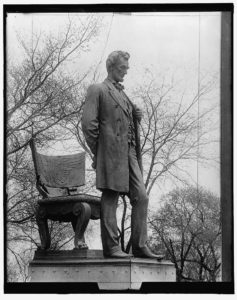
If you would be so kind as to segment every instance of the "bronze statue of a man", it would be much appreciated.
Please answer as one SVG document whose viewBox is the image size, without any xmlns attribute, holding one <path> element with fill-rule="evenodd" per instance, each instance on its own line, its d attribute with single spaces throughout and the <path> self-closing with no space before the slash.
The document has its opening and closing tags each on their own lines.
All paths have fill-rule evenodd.
<svg viewBox="0 0 237 300">
<path fill-rule="evenodd" d="M 118 200 L 120 194 L 128 194 L 132 206 L 131 225 L 132 251 L 135 257 L 155 258 L 162 259 L 161 255 L 154 255 L 147 246 L 147 216 L 148 198 L 143 180 L 142 174 L 137 160 L 135 130 L 135 122 L 140 121 L 143 113 L 131 102 L 123 90 L 123 86 L 118 82 L 122 82 L 129 68 L 128 60 L 130 56 L 127 52 L 119 51 L 114 51 L 107 58 L 106 65 L 108 76 L 102 83 L 91 85 L 88 89 L 82 119 L 82 128 L 86 141 L 94 156 L 93 165 L 96 170 L 96 187 L 102 191 L 101 204 L 101 233 L 104 256 L 115 258 L 124 258 L 132 255 L 122 252 L 119 245 L 116 215 Z"/>
</svg>

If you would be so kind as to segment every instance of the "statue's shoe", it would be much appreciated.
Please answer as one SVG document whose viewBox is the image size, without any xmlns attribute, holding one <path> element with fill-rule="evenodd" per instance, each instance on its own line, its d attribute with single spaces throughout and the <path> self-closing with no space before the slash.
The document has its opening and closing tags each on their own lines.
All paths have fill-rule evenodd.
<svg viewBox="0 0 237 300">
<path fill-rule="evenodd" d="M 117 251 L 116 251 L 109 255 L 103 255 L 107 258 L 129 258 L 134 256 L 132 254 L 128 254 L 120 250 L 119 250 Z"/>
<path fill-rule="evenodd" d="M 150 258 L 154 259 L 161 260 L 163 259 L 165 255 L 161 253 L 162 254 L 153 254 L 148 247 L 144 246 L 146 247 L 143 247 L 133 250 L 134 257 L 146 258 Z"/>
</svg>

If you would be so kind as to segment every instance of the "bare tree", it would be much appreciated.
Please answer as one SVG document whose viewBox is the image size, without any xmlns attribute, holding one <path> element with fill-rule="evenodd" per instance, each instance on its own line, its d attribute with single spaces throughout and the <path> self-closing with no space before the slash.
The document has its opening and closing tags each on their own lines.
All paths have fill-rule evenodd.
<svg viewBox="0 0 237 300">
<path fill-rule="evenodd" d="M 36 33 L 29 42 L 25 37 L 18 40 L 24 52 L 24 56 L 21 62 L 13 65 L 10 64 L 11 57 L 8 58 L 7 79 L 7 104 L 6 108 L 7 118 L 6 129 L 7 145 L 6 149 L 7 161 L 7 184 L 6 205 L 8 249 L 8 257 L 11 264 L 14 259 L 18 268 L 18 275 L 23 279 L 24 262 L 22 248 L 29 246 L 34 249 L 38 247 L 39 242 L 34 214 L 35 207 L 38 196 L 35 187 L 35 176 L 31 157 L 28 145 L 32 136 L 36 136 L 36 141 L 39 146 L 47 146 L 50 141 L 65 138 L 66 132 L 61 130 L 60 123 L 79 114 L 82 108 L 85 81 L 90 70 L 79 70 L 72 75 L 67 69 L 67 64 L 73 64 L 72 60 L 89 51 L 92 43 L 98 34 L 101 24 L 101 20 L 93 14 L 72 20 L 69 16 L 67 22 L 58 36 L 50 34 Z M 64 233 L 69 227 L 52 226 L 53 246 L 60 247 L 70 242 Z M 58 235 L 60 231 L 60 243 L 58 241 Z"/>
<path fill-rule="evenodd" d="M 214 105 L 202 105 L 205 98 L 216 88 L 217 80 L 216 75 L 209 78 L 203 78 L 202 84 L 198 90 L 190 96 L 185 96 L 185 91 L 178 90 L 173 77 L 169 81 L 163 76 L 155 80 L 153 75 L 148 82 L 137 88 L 133 97 L 141 99 L 144 106 L 144 117 L 141 125 L 142 153 L 144 166 L 145 184 L 149 196 L 154 185 L 165 176 L 168 176 L 183 184 L 188 175 L 184 166 L 193 161 L 201 163 L 206 163 L 211 160 L 210 153 L 206 154 L 207 146 L 219 141 L 212 134 L 217 128 L 213 126 L 213 123 L 209 122 L 209 117 L 218 106 L 215 102 Z M 201 105 L 202 109 L 198 109 Z"/>
<path fill-rule="evenodd" d="M 84 51 L 88 51 L 89 44 L 92 38 L 97 34 L 99 24 L 97 18 L 91 16 L 77 29 L 70 19 L 63 33 L 57 38 L 50 36 L 46 36 L 38 35 L 34 37 L 33 46 L 26 44 L 23 39 L 20 42 L 25 51 L 25 58 L 19 66 L 9 66 L 7 73 L 7 126 L 6 131 L 8 142 L 7 155 L 13 154 L 26 146 L 29 142 L 33 130 L 35 135 L 38 135 L 60 122 L 62 120 L 81 110 L 81 101 L 75 101 L 75 93 L 74 89 L 81 85 L 88 72 L 83 72 L 74 78 L 69 77 L 64 71 L 65 63 L 73 54 Z"/>
<path fill-rule="evenodd" d="M 154 249 L 162 247 L 166 250 L 167 258 L 171 260 L 174 264 L 176 269 L 177 281 L 217 281 L 220 270 L 221 225 L 220 222 L 220 199 L 211 193 L 199 187 L 191 187 L 183 189 L 177 189 L 164 196 L 162 200 L 163 205 L 150 219 L 150 223 L 153 233 L 150 242 Z"/>
</svg>

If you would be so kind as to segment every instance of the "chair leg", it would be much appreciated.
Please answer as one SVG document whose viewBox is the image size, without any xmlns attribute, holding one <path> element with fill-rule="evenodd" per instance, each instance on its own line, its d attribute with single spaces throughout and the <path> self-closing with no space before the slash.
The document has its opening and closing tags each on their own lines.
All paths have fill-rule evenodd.
<svg viewBox="0 0 237 300">
<path fill-rule="evenodd" d="M 75 223 L 73 224 L 72 222 L 73 227 L 75 232 L 74 245 L 76 249 L 88 249 L 88 247 L 86 243 L 85 244 L 84 234 L 91 216 L 91 208 L 89 204 L 85 203 L 78 203 L 74 205 L 73 209 L 73 213 L 77 218 Z"/>
<path fill-rule="evenodd" d="M 45 250 L 50 248 L 51 240 L 49 232 L 47 219 L 44 208 L 38 208 L 36 212 L 36 220 L 38 227 L 41 243 L 41 249 L 43 249 Z"/>
</svg>

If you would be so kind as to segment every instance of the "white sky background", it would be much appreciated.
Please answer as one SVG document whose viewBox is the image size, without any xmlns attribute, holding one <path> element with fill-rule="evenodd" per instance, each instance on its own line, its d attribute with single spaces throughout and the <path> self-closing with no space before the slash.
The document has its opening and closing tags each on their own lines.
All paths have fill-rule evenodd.
<svg viewBox="0 0 237 300">
<path fill-rule="evenodd" d="M 179 88 L 189 88 L 189 93 L 196 93 L 198 85 L 198 62 L 200 66 L 201 73 L 220 71 L 220 13 L 216 12 L 200 13 L 200 62 L 199 59 L 199 12 L 191 13 L 156 13 L 150 14 L 138 13 L 130 15 L 118 14 L 103 14 L 105 25 L 90 51 L 68 64 L 68 68 L 72 74 L 80 71 L 92 66 L 96 66 L 102 57 L 102 61 L 98 69 L 100 73 L 98 81 L 102 81 L 106 76 L 105 61 L 109 53 L 115 50 L 123 50 L 130 53 L 130 70 L 125 78 L 124 83 L 128 96 L 136 84 L 144 80 L 144 68 L 151 68 L 155 74 L 175 73 L 175 78 L 181 81 Z M 9 14 L 7 21 L 7 50 L 8 58 L 13 62 L 20 62 L 22 55 L 17 38 L 17 32 L 26 39 L 30 41 L 32 34 L 41 31 L 47 33 L 58 34 L 62 29 L 68 17 L 67 14 L 53 14 Z M 218 194 L 220 189 L 220 172 L 219 167 L 206 169 L 200 166 L 199 171 L 199 184 Z M 167 186 L 163 191 L 155 189 L 153 195 L 151 195 L 150 208 L 156 205 L 157 193 L 160 194 L 167 192 Z M 219 105 L 219 91 L 208 100 Z M 196 177 L 196 163 L 191 167 L 191 171 Z M 78 14 L 70 14 L 70 18 L 78 18 Z M 60 146 L 57 150 L 63 152 Z M 132 100 L 136 103 L 136 98 Z M 210 105 L 207 101 L 205 105 Z"/>
</svg>

